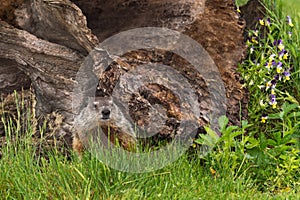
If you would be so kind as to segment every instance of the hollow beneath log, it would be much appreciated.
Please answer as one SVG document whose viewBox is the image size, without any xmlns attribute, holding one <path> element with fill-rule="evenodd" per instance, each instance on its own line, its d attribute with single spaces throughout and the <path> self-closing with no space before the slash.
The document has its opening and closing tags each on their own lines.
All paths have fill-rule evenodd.
<svg viewBox="0 0 300 200">
<path fill-rule="evenodd" d="M 80 7 L 87 18 L 89 28 L 91 28 L 93 32 L 98 38 L 101 41 L 119 32 L 135 28 L 146 27 L 164 27 L 183 32 L 195 19 L 197 15 L 204 11 L 205 0 L 199 0 L 195 1 L 191 0 L 180 1 L 166 0 L 142 0 L 144 1 L 136 0 L 122 0 L 108 1 L 96 0 L 92 1 L 78 0 L 71 0 Z"/>
</svg>

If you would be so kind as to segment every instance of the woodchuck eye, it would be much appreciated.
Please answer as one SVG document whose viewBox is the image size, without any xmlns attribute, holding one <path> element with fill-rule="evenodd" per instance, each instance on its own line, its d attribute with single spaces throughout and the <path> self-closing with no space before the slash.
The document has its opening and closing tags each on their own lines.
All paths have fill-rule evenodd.
<svg viewBox="0 0 300 200">
<path fill-rule="evenodd" d="M 102 119 L 109 119 L 110 115 L 110 110 L 108 109 L 104 109 L 101 111 L 102 115 Z"/>
</svg>

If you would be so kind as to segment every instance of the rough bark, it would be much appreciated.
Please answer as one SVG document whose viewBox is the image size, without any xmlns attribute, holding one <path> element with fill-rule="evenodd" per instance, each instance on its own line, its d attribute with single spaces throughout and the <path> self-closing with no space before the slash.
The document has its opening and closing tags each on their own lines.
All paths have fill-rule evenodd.
<svg viewBox="0 0 300 200">
<path fill-rule="evenodd" d="M 65 123 L 66 129 L 70 130 L 68 126 L 71 126 L 71 108 L 70 110 L 71 100 L 70 93 L 72 90 L 74 82 L 72 79 L 75 75 L 79 67 L 82 60 L 82 56 L 69 48 L 40 39 L 25 31 L 17 29 L 3 22 L 1 22 L 0 35 L 1 39 L 0 44 L 0 57 L 16 61 L 19 70 L 24 72 L 31 80 L 37 100 L 36 110 L 37 116 L 41 116 L 49 114 L 55 111 L 59 113 L 65 117 Z M 65 129 L 62 126 L 62 131 Z"/>
<path fill-rule="evenodd" d="M 213 0 L 181 1 L 165 0 L 161 1 L 151 0 L 144 1 L 132 0 L 103 1 L 99 0 L 88 1 L 84 0 L 23 0 L 11 0 L 11 4 L 0 3 L 0 59 L 6 63 L 0 63 L 0 71 L 6 70 L 7 76 L 23 78 L 7 81 L 1 73 L 0 82 L 5 82 L 6 86 L 1 86 L 1 93 L 17 89 L 22 86 L 27 88 L 30 81 L 35 92 L 37 102 L 36 109 L 37 116 L 44 116 L 54 112 L 58 113 L 64 118 L 57 134 L 64 137 L 69 142 L 71 138 L 73 122 L 72 94 L 76 81 L 76 75 L 82 63 L 86 61 L 85 56 L 100 42 L 117 33 L 134 28 L 147 27 L 166 27 L 180 32 L 189 36 L 201 44 L 215 61 L 225 85 L 227 98 L 227 114 L 233 124 L 238 124 L 241 112 L 242 118 L 246 116 L 247 95 L 241 87 L 239 74 L 236 72 L 237 64 L 242 58 L 245 48 L 243 37 L 244 22 L 239 17 L 235 10 L 233 1 Z M 197 72 L 189 62 L 171 52 L 159 50 L 143 50 L 131 52 L 119 56 L 119 60 L 113 62 L 110 68 L 95 75 L 100 79 L 97 92 L 111 94 L 114 87 L 120 76 L 142 63 L 151 62 L 169 65 L 189 80 L 196 92 L 200 106 L 200 110 L 204 112 L 211 110 L 214 105 L 209 105 L 208 92 L 204 76 Z M 149 123 L 149 108 L 154 104 L 160 104 L 166 110 L 168 119 L 158 137 L 171 138 L 173 131 L 177 129 L 180 118 L 176 97 L 166 88 L 161 85 L 150 84 L 140 89 L 139 93 L 131 95 L 129 104 L 130 114 L 137 124 L 142 125 Z M 203 125 L 210 122 L 206 117 L 199 119 L 199 124 Z M 85 100 L 82 97 L 78 99 L 79 103 Z M 9 65 L 9 70 L 4 69 Z M 90 62 L 95 63 L 95 59 Z"/>
</svg>

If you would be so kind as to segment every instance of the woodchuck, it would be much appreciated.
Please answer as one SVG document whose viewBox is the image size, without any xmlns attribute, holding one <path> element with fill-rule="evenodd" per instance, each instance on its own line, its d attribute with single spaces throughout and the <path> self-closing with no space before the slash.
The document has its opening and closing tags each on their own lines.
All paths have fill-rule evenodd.
<svg viewBox="0 0 300 200">
<path fill-rule="evenodd" d="M 78 116 L 75 117 L 75 133 L 73 136 L 73 150 L 79 154 L 81 154 L 86 148 L 90 147 L 91 143 L 89 142 L 98 142 L 107 147 L 111 143 L 115 145 L 119 145 L 126 150 L 133 150 L 135 147 L 136 141 L 134 128 L 132 124 L 128 119 L 120 107 L 120 105 L 115 103 L 112 97 L 89 97 L 88 100 L 87 106 L 82 109 Z"/>
</svg>

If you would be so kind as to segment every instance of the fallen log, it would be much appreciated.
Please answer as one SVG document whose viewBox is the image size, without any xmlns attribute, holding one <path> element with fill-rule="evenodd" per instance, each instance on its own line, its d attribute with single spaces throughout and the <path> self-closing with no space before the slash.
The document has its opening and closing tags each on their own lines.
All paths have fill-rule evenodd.
<svg viewBox="0 0 300 200">
<path fill-rule="evenodd" d="M 237 64 L 243 57 L 245 50 L 243 40 L 244 22 L 235 10 L 233 1 L 212 0 L 184 1 L 173 1 L 169 0 L 157 1 L 118 0 L 114 1 L 86 0 L 11 0 L 10 4 L 0 3 L 0 56 L 1 62 L 0 69 L 8 75 L 21 78 L 10 82 L 6 81 L 6 86 L 1 86 L 1 93 L 5 93 L 14 89 L 18 89 L 21 85 L 26 89 L 31 82 L 37 102 L 35 109 L 37 117 L 46 116 L 54 112 L 63 117 L 56 134 L 70 145 L 74 128 L 74 116 L 80 112 L 80 107 L 84 106 L 86 98 L 90 95 L 112 95 L 117 93 L 126 104 L 133 122 L 144 128 L 151 130 L 150 123 L 159 123 L 150 121 L 160 114 L 165 117 L 162 125 L 152 140 L 172 139 L 177 132 L 181 119 L 189 119 L 196 120 L 199 126 L 217 121 L 208 117 L 213 110 L 225 111 L 232 124 L 239 124 L 240 118 L 246 118 L 247 95 L 241 84 L 241 79 L 236 70 Z M 197 58 L 186 60 L 181 56 L 173 52 L 175 44 L 180 44 L 180 35 L 170 34 L 174 41 L 169 42 L 167 47 L 162 49 L 149 48 L 137 49 L 127 52 L 120 52 L 117 47 L 108 50 L 107 39 L 117 34 L 136 28 L 144 27 L 161 27 L 176 31 L 181 34 L 187 36 L 200 44 L 208 53 L 204 53 Z M 196 115 L 190 115 L 184 112 L 177 93 L 164 82 L 146 84 L 130 94 L 123 84 L 123 90 L 114 90 L 125 75 L 135 70 L 145 75 L 151 69 L 140 67 L 146 63 L 155 63 L 170 67 L 187 80 L 186 84 L 190 85 L 196 96 L 189 101 L 188 110 L 193 110 L 192 104 L 196 103 L 200 112 Z M 83 66 L 87 66 L 88 72 L 82 80 L 77 78 Z M 192 63 L 198 63 L 201 59 L 203 72 L 214 72 L 201 74 Z M 184 82 L 175 80 L 174 84 L 184 89 Z M 169 35 L 163 35 L 158 41 L 168 40 Z M 110 66 L 96 68 L 108 62 Z M 222 81 L 225 87 L 223 99 L 222 92 Z M 216 64 L 218 71 L 210 71 Z M 141 36 L 141 41 L 147 41 L 147 37 Z M 0 76 L 0 82 L 5 82 L 4 76 Z M 91 84 L 95 86 L 92 90 L 87 92 Z M 74 94 L 79 96 L 74 101 Z M 158 70 L 154 73 L 164 73 Z M 82 93 L 76 93 L 78 88 Z M 117 55 L 110 55 L 113 51 Z M 215 88 L 210 85 L 219 85 Z M 214 62 L 210 62 L 210 56 Z M 213 84 L 213 80 L 219 83 Z"/>
</svg>

